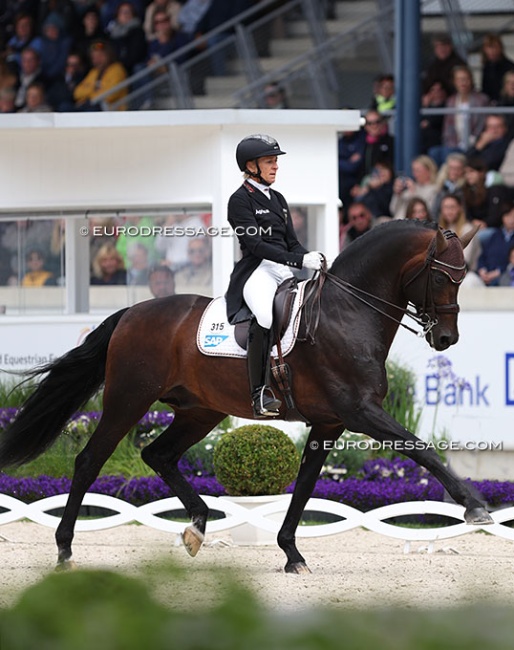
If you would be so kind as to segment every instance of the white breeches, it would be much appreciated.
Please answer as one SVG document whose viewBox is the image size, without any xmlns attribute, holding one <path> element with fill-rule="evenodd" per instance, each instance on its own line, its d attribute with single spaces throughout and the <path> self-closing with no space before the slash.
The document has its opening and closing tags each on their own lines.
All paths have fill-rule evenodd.
<svg viewBox="0 0 514 650">
<path fill-rule="evenodd" d="M 293 274 L 287 266 L 267 260 L 262 260 L 260 264 L 255 270 L 245 283 L 243 291 L 243 296 L 246 303 L 261 327 L 268 329 L 272 327 L 273 307 L 273 300 L 278 286 L 285 280 L 293 276 Z"/>
</svg>

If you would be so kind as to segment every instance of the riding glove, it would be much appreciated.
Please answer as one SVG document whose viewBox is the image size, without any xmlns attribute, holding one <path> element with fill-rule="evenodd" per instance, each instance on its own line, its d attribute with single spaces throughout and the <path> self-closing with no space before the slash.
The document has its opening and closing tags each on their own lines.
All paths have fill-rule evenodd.
<svg viewBox="0 0 514 650">
<path fill-rule="evenodd" d="M 317 271 L 321 269 L 323 260 L 321 252 L 309 252 L 303 256 L 302 268 L 311 269 L 309 270 Z"/>
</svg>

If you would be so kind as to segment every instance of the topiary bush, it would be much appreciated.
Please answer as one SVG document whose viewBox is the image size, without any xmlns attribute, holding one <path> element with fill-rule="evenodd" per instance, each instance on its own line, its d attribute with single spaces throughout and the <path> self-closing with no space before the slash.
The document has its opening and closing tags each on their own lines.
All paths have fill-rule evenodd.
<svg viewBox="0 0 514 650">
<path fill-rule="evenodd" d="M 249 496 L 279 494 L 296 478 L 299 466 L 299 454 L 293 442 L 283 431 L 268 425 L 256 424 L 242 426 L 223 435 L 214 449 L 214 468 L 217 479 L 229 495 L 238 496 Z"/>
</svg>

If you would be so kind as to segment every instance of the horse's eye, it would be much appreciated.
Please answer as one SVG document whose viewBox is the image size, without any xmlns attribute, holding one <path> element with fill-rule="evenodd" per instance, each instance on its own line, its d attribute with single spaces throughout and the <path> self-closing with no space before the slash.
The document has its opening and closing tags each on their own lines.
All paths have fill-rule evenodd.
<svg viewBox="0 0 514 650">
<path fill-rule="evenodd" d="M 445 274 L 437 271 L 433 273 L 433 283 L 438 286 L 442 286 L 446 283 L 447 279 L 445 275 Z"/>
</svg>

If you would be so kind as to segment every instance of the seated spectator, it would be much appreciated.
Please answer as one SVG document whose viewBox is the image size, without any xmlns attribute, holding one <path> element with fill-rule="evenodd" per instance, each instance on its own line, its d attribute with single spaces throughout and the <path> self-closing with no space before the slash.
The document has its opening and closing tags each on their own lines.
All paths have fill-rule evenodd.
<svg viewBox="0 0 514 650">
<path fill-rule="evenodd" d="M 4 114 L 15 113 L 16 111 L 15 101 L 16 97 L 16 91 L 10 88 L 0 89 L 0 114 Z"/>
<path fill-rule="evenodd" d="M 448 155 L 445 164 L 439 170 L 436 180 L 436 184 L 438 191 L 434 200 L 432 212 L 437 215 L 439 212 L 441 199 L 448 194 L 455 194 L 462 197 L 462 189 L 465 183 L 465 168 L 467 160 L 464 154 L 458 153 L 453 153 Z"/>
<path fill-rule="evenodd" d="M 22 279 L 21 285 L 25 287 L 35 287 L 56 285 L 56 280 L 54 275 L 45 268 L 45 257 L 42 251 L 38 249 L 32 249 L 27 252 L 25 260 L 27 270 Z"/>
<path fill-rule="evenodd" d="M 421 140 L 420 145 L 420 152 L 426 154 L 431 147 L 441 146 L 442 142 L 442 134 L 444 115 L 431 115 L 423 116 L 420 125 L 420 136 Z M 448 95 L 442 82 L 436 80 L 423 96 L 421 104 L 423 108 L 437 109 L 446 107 Z"/>
<path fill-rule="evenodd" d="M 107 31 L 110 37 L 110 41 L 114 48 L 118 61 L 123 65 L 129 76 L 138 71 L 143 65 L 146 60 L 147 54 L 147 43 L 144 31 L 141 25 L 141 19 L 137 16 L 133 3 L 124 1 L 118 5 L 115 20 L 108 24 Z"/>
<path fill-rule="evenodd" d="M 128 260 L 127 269 L 127 285 L 147 285 L 149 281 L 150 264 L 149 261 L 149 252 L 147 246 L 139 242 L 135 242 L 130 244 L 127 250 L 127 256 Z"/>
<path fill-rule="evenodd" d="M 79 33 L 74 43 L 74 48 L 81 56 L 84 61 L 89 59 L 91 45 L 98 41 L 103 41 L 107 40 L 107 36 L 100 23 L 100 17 L 97 9 L 93 6 L 89 6 L 82 17 L 79 29 Z"/>
<path fill-rule="evenodd" d="M 432 60 L 422 73 L 422 90 L 423 94 L 427 93 L 435 82 L 441 82 L 449 96 L 455 91 L 453 80 L 453 69 L 457 66 L 465 65 L 465 61 L 455 52 L 451 37 L 447 34 L 439 34 L 434 36 L 432 40 L 433 56 Z"/>
<path fill-rule="evenodd" d="M 21 55 L 21 67 L 16 94 L 15 106 L 18 110 L 24 107 L 26 102 L 26 94 L 28 86 L 34 82 L 39 82 L 46 83 L 42 73 L 39 54 L 33 48 L 25 48 Z"/>
<path fill-rule="evenodd" d="M 465 182 L 462 189 L 463 201 L 467 219 L 482 229 L 499 227 L 501 223 L 501 214 L 502 204 L 509 198 L 510 193 L 507 187 L 503 185 L 496 185 L 488 187 L 486 182 L 487 166 L 481 158 L 472 158 L 467 160 L 465 171 Z M 481 231 L 478 238 L 483 239 Z"/>
<path fill-rule="evenodd" d="M 371 173 L 375 165 L 378 161 L 382 162 L 387 161 L 394 165 L 394 138 L 388 132 L 388 121 L 377 111 L 371 110 L 366 113 L 365 120 L 365 129 L 366 135 L 363 162 L 361 170 L 361 178 Z"/>
<path fill-rule="evenodd" d="M 57 12 L 53 12 L 48 15 L 43 24 L 42 30 L 43 34 L 41 46 L 41 67 L 46 83 L 51 82 L 61 77 L 64 73 L 67 57 L 71 47 L 72 39 L 64 32 L 64 22 L 61 16 Z"/>
<path fill-rule="evenodd" d="M 483 159 L 489 171 L 490 170 L 499 170 L 503 161 L 509 143 L 507 123 L 505 117 L 502 115 L 491 114 L 486 117 L 485 125 L 476 142 L 467 152 L 468 157 L 479 157 Z"/>
<path fill-rule="evenodd" d="M 90 280 L 90 285 L 125 285 L 127 282 L 127 274 L 124 265 L 123 259 L 112 243 L 107 243 L 101 245 L 92 261 L 92 274 Z"/>
<path fill-rule="evenodd" d="M 74 5 L 74 0 L 45 0 L 44 2 L 40 2 L 37 20 L 37 28 L 39 32 L 43 32 L 45 23 L 50 14 L 57 15 L 62 26 L 62 30 L 68 37 L 76 34 L 78 30 L 78 17 L 76 9 Z M 94 0 L 90 0 L 91 5 Z"/>
<path fill-rule="evenodd" d="M 514 201 L 510 202 L 502 206 L 501 227 L 495 228 L 493 233 L 490 238 L 482 243 L 482 251 L 478 261 L 478 273 L 480 277 L 487 286 L 498 286 L 500 277 L 505 271 L 509 262 L 510 249 L 514 243 Z"/>
<path fill-rule="evenodd" d="M 338 142 L 339 189 L 339 197 L 342 202 L 345 209 L 352 203 L 351 188 L 359 184 L 363 177 L 364 161 L 364 156 L 366 145 L 366 131 L 362 129 L 358 131 L 343 132 L 340 136 Z"/>
<path fill-rule="evenodd" d="M 422 221 L 433 222 L 432 215 L 431 215 L 426 202 L 422 199 L 418 197 L 414 197 L 408 202 L 406 210 L 405 219 L 417 220 Z"/>
<path fill-rule="evenodd" d="M 100 4 L 100 15 L 101 27 L 108 33 L 110 24 L 116 20 L 116 14 L 121 0 L 103 0 Z M 146 0 L 131 0 L 135 10 L 135 14 L 141 21 L 144 19 Z"/>
<path fill-rule="evenodd" d="M 178 19 L 181 7 L 181 3 L 176 0 L 153 0 L 146 8 L 143 27 L 147 41 L 149 42 L 156 37 L 154 17 L 157 11 L 164 11 L 169 19 L 171 28 L 176 31 L 179 31 L 180 27 Z"/>
<path fill-rule="evenodd" d="M 436 181 L 437 167 L 432 159 L 424 154 L 414 159 L 411 166 L 413 179 L 407 176 L 401 175 L 396 178 L 393 184 L 393 194 L 390 205 L 390 212 L 396 220 L 405 218 L 407 205 L 410 200 L 415 197 L 423 198 L 426 202 L 429 210 L 433 210 L 433 205 L 437 191 Z"/>
<path fill-rule="evenodd" d="M 353 200 L 357 200 L 365 204 L 371 212 L 375 219 L 382 216 L 391 217 L 389 206 L 392 198 L 394 173 L 392 165 L 387 161 L 378 161 L 372 171 L 370 175 L 364 178 L 359 186 L 352 188 L 351 193 Z"/>
<path fill-rule="evenodd" d="M 375 91 L 371 103 L 370 108 L 381 114 L 395 109 L 396 105 L 394 78 L 393 74 L 383 74 L 376 79 L 375 86 Z"/>
<path fill-rule="evenodd" d="M 484 35 L 481 48 L 482 58 L 482 92 L 487 95 L 494 104 L 499 100 L 502 88 L 503 80 L 505 73 L 514 69 L 514 62 L 506 57 L 502 40 L 500 36 L 493 33 Z"/>
<path fill-rule="evenodd" d="M 107 42 L 97 41 L 92 44 L 90 52 L 92 67 L 84 79 L 76 87 L 74 93 L 75 106 L 77 110 L 100 110 L 100 106 L 94 104 L 93 100 L 119 84 L 127 78 L 127 74 L 123 66 L 115 60 L 115 56 L 111 46 Z M 110 104 L 121 99 L 126 96 L 128 92 L 126 88 L 122 88 L 109 96 L 106 101 Z"/>
<path fill-rule="evenodd" d="M 444 115 L 442 143 L 441 147 L 433 147 L 429 149 L 429 154 L 439 167 L 444 163 L 448 154 L 457 151 L 464 153 L 474 144 L 482 131 L 485 123 L 485 115 L 475 113 L 457 112 L 459 113 Z M 488 106 L 490 102 L 486 95 L 475 90 L 472 72 L 467 66 L 457 66 L 453 72 L 453 80 L 456 90 L 454 94 L 449 97 L 446 104 L 448 108 L 463 109 L 470 109 Z"/>
<path fill-rule="evenodd" d="M 510 247 L 508 253 L 508 263 L 506 268 L 504 272 L 500 275 L 499 285 L 502 286 L 514 287 L 514 242 Z"/>
<path fill-rule="evenodd" d="M 475 227 L 467 220 L 461 199 L 455 195 L 447 195 L 442 199 L 440 209 L 438 220 L 439 226 L 444 230 L 450 230 L 456 233 L 459 238 L 474 230 Z M 478 238 L 474 237 L 469 244 L 464 250 L 464 258 L 469 270 L 476 271 L 478 258 L 480 254 L 480 244 Z"/>
<path fill-rule="evenodd" d="M 498 106 L 510 107 L 514 107 L 514 70 L 513 70 L 506 73 L 503 79 L 503 85 L 498 102 Z M 504 114 L 505 119 L 507 120 L 508 134 L 509 141 L 514 138 L 514 112 L 509 114 Z"/>
<path fill-rule="evenodd" d="M 149 274 L 149 288 L 152 294 L 156 298 L 162 298 L 174 295 L 175 293 L 175 279 L 173 271 L 168 267 L 164 265 L 160 265 L 152 268 Z"/>
<path fill-rule="evenodd" d="M 47 99 L 57 112 L 68 112 L 73 111 L 75 107 L 73 96 L 75 89 L 84 78 L 86 74 L 86 65 L 79 52 L 70 52 L 67 58 L 64 75 L 51 84 L 47 91 Z"/>
<path fill-rule="evenodd" d="M 287 97 L 285 90 L 281 85 L 276 82 L 272 82 L 265 85 L 263 92 L 264 100 L 264 105 L 266 109 L 285 109 L 289 108 Z"/>
<path fill-rule="evenodd" d="M 356 239 L 372 228 L 374 224 L 371 212 L 362 202 L 356 201 L 349 206 L 347 212 L 347 223 L 340 228 L 340 251 L 344 250 Z"/>
<path fill-rule="evenodd" d="M 154 14 L 154 27 L 155 37 L 149 42 L 148 49 L 147 66 L 153 65 L 162 59 L 188 44 L 191 40 L 184 33 L 174 29 L 166 12 L 157 9 Z M 162 72 L 164 67 L 157 69 Z"/>
<path fill-rule="evenodd" d="M 212 295 L 212 274 L 211 245 L 208 237 L 203 236 L 189 239 L 187 249 L 189 262 L 175 273 L 175 283 L 177 293 L 189 293 L 205 295 Z"/>
<path fill-rule="evenodd" d="M 18 112 L 23 113 L 29 113 L 52 112 L 52 107 L 46 102 L 45 88 L 44 84 L 40 82 L 33 82 L 28 87 L 26 93 L 26 105 Z"/>
<path fill-rule="evenodd" d="M 40 54 L 42 46 L 42 38 L 36 34 L 33 17 L 29 14 L 21 13 L 16 16 L 14 27 L 14 34 L 8 41 L 6 50 L 7 56 L 7 61 L 11 66 L 11 70 L 18 72 L 21 70 L 21 53 L 27 47 L 34 49 Z"/>
</svg>

